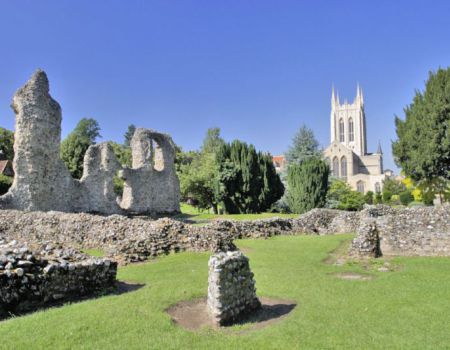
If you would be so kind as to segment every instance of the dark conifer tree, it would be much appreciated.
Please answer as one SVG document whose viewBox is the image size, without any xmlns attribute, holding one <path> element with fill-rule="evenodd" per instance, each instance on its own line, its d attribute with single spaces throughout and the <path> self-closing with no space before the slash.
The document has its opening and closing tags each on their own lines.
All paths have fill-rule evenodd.
<svg viewBox="0 0 450 350">
<path fill-rule="evenodd" d="M 304 161 L 300 164 L 293 164 L 288 167 L 288 190 L 289 188 L 288 203 L 291 211 L 295 213 L 304 213 L 314 208 L 323 207 L 326 202 L 326 196 L 328 187 L 329 167 L 327 163 L 317 158 L 311 158 Z"/>
</svg>

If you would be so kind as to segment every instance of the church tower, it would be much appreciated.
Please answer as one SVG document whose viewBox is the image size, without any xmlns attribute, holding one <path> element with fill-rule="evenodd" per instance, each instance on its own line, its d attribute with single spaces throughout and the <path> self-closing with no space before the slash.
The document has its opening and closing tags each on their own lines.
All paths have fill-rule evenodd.
<svg viewBox="0 0 450 350">
<path fill-rule="evenodd" d="M 364 101 L 362 89 L 358 85 L 354 101 L 350 104 L 345 100 L 343 104 L 340 103 L 339 96 L 337 91 L 335 95 L 334 87 L 332 88 L 331 105 L 331 143 L 336 141 L 344 145 L 359 156 L 363 156 L 367 154 L 366 129 L 364 106 Z"/>
</svg>

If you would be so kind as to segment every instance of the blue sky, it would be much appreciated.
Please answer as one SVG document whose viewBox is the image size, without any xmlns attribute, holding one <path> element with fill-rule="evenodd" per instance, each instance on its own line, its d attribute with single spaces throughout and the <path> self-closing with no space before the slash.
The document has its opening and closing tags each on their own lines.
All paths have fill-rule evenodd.
<svg viewBox="0 0 450 350">
<path fill-rule="evenodd" d="M 36 68 L 43 68 L 49 76 L 52 96 L 61 104 L 63 111 L 63 136 L 72 130 L 81 117 L 93 117 L 100 122 L 103 140 L 121 141 L 129 123 L 170 133 L 175 141 L 186 150 L 198 148 L 208 127 L 219 126 L 225 140 L 240 139 L 254 144 L 258 149 L 278 154 L 286 150 L 295 131 L 304 123 L 313 129 L 323 147 L 329 143 L 330 92 L 333 83 L 342 97 L 353 101 L 358 81 L 365 95 L 369 151 L 375 151 L 379 139 L 385 152 L 385 167 L 394 168 L 389 144 L 395 137 L 394 114 L 402 116 L 404 106 L 411 102 L 415 89 L 422 89 L 429 71 L 448 66 L 450 61 L 449 1 L 251 1 L 241 0 L 213 1 L 166 0 L 158 1 L 24 1 L 0 0 L 0 126 L 14 129 L 14 115 L 9 106 L 14 92 L 25 83 Z"/>
</svg>

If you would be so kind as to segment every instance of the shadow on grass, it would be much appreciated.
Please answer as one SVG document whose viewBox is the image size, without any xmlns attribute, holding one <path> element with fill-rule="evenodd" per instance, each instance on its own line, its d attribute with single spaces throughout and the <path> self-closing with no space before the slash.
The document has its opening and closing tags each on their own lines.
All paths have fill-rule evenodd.
<svg viewBox="0 0 450 350">
<path fill-rule="evenodd" d="M 115 286 L 102 291 L 97 291 L 84 295 L 70 295 L 63 300 L 53 300 L 49 302 L 43 303 L 37 300 L 33 302 L 27 301 L 23 301 L 24 309 L 18 309 L 16 305 L 9 307 L 4 307 L 0 308 L 0 322 L 5 321 L 9 319 L 26 315 L 39 311 L 43 311 L 61 307 L 71 304 L 77 303 L 99 298 L 110 295 L 120 295 L 125 293 L 134 292 L 146 285 L 128 281 L 116 281 Z"/>
<path fill-rule="evenodd" d="M 116 290 L 113 294 L 120 295 L 126 293 L 133 292 L 145 286 L 145 284 L 143 284 L 127 281 L 117 281 L 116 286 Z"/>
<path fill-rule="evenodd" d="M 259 328 L 271 323 L 285 316 L 291 312 L 297 305 L 296 303 L 284 300 L 271 299 L 267 298 L 261 298 L 262 304 L 261 308 L 255 312 L 242 318 L 242 319 L 234 323 L 233 325 L 237 325 L 254 324 L 255 328 Z"/>
</svg>

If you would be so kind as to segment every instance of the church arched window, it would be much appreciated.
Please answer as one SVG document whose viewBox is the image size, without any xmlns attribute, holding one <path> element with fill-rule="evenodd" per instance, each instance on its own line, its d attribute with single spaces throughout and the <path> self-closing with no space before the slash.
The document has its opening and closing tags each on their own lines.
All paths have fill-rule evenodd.
<svg viewBox="0 0 450 350">
<path fill-rule="evenodd" d="M 343 119 L 341 118 L 339 121 L 339 141 L 341 142 L 345 142 L 345 138 L 344 123 Z"/>
<path fill-rule="evenodd" d="M 341 159 L 341 172 L 340 170 L 341 177 L 347 177 L 347 161 L 345 156 L 344 155 Z"/>
<path fill-rule="evenodd" d="M 365 189 L 364 182 L 360 180 L 360 181 L 357 182 L 357 191 L 361 193 L 364 193 Z"/>
<path fill-rule="evenodd" d="M 355 141 L 354 140 L 354 126 L 353 119 L 351 118 L 349 118 L 348 123 L 349 142 Z"/>
<path fill-rule="evenodd" d="M 333 165 L 332 170 L 333 174 L 335 177 L 339 177 L 339 161 L 337 157 L 334 157 L 333 160 Z"/>
</svg>

